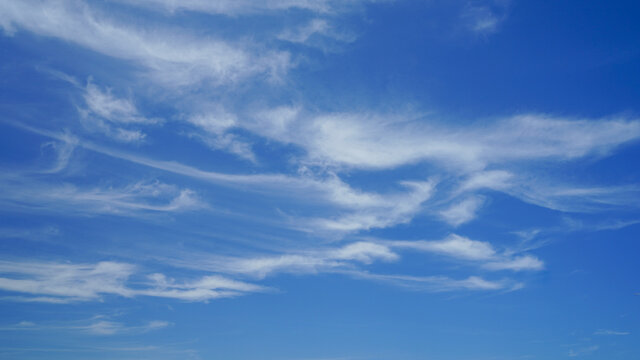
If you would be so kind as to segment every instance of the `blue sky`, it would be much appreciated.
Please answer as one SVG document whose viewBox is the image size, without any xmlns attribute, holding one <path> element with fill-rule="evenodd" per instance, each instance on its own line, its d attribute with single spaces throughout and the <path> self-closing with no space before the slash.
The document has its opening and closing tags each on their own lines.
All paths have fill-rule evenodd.
<svg viewBox="0 0 640 360">
<path fill-rule="evenodd" d="M 640 232 L 640 104 L 640 6 L 630 1 L 553 2 L 506 0 L 452 1 L 354 0 L 140 0 L 0 1 L 0 359 L 130 359 L 401 360 L 626 359 L 640 358 L 640 269 L 638 236 Z"/>
</svg>

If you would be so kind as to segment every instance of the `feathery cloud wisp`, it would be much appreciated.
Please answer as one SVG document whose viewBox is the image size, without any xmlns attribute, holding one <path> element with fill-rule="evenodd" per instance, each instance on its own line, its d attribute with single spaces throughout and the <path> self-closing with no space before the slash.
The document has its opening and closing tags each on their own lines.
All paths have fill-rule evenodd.
<svg viewBox="0 0 640 360">
<path fill-rule="evenodd" d="M 215 84 L 229 84 L 261 74 L 275 78 L 279 77 L 291 66 L 287 52 L 250 50 L 248 46 L 211 39 L 204 41 L 169 28 L 161 29 L 151 32 L 115 22 L 82 2 L 67 0 L 52 2 L 33 0 L 26 0 L 19 2 L 0 2 L 0 26 L 8 33 L 24 30 L 40 35 L 58 38 L 115 58 L 135 61 L 142 65 L 153 81 L 168 86 L 185 86 L 207 80 Z"/>
<path fill-rule="evenodd" d="M 143 285 L 133 286 L 128 280 L 138 272 L 138 268 L 130 264 L 115 262 L 101 262 L 94 264 L 73 264 L 27 261 L 0 261 L 0 290 L 8 292 L 22 294 L 18 296 L 5 296 L 5 300 L 32 302 L 66 303 L 71 302 L 98 300 L 107 295 L 126 297 L 146 296 L 177 299 L 187 301 L 206 301 L 218 298 L 238 296 L 253 292 L 264 291 L 264 287 L 218 276 L 205 276 L 195 280 L 179 282 L 157 273 L 149 275 Z"/>
</svg>

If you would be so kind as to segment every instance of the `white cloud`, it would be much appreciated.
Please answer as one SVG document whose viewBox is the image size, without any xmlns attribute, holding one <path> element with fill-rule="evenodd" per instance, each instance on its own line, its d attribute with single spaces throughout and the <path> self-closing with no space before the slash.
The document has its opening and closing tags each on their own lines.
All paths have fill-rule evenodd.
<svg viewBox="0 0 640 360">
<path fill-rule="evenodd" d="M 118 333 L 122 331 L 122 325 L 116 322 L 101 320 L 103 321 L 98 321 L 91 324 L 85 327 L 86 332 L 93 334 L 100 335 L 112 335 Z"/>
<path fill-rule="evenodd" d="M 507 19 L 509 10 L 510 0 L 482 0 L 478 1 L 468 1 L 461 11 L 460 17 L 462 21 L 462 25 L 468 30 L 478 35 L 489 35 L 498 31 L 501 24 Z"/>
<path fill-rule="evenodd" d="M 640 194 L 640 188 L 634 185 L 624 186 L 590 187 L 583 187 L 559 184 L 552 184 L 534 180 L 530 182 L 526 179 L 522 179 L 520 183 L 507 191 L 507 193 L 524 201 L 533 204 L 555 210 L 569 212 L 582 212 L 586 213 L 602 211 L 607 209 L 629 207 L 637 207 L 637 199 Z"/>
<path fill-rule="evenodd" d="M 515 271 L 530 270 L 542 270 L 544 267 L 544 263 L 536 257 L 528 255 L 516 257 L 501 259 L 501 260 L 489 262 L 483 265 L 486 268 L 490 270 L 511 270 Z"/>
<path fill-rule="evenodd" d="M 228 132 L 237 126 L 237 120 L 236 115 L 229 112 L 219 105 L 214 107 L 206 112 L 189 116 L 188 122 L 205 131 L 204 133 L 200 132 L 192 133 L 191 136 L 199 139 L 213 149 L 227 151 L 240 157 L 256 163 L 256 158 L 249 143 L 241 140 L 235 135 Z"/>
<path fill-rule="evenodd" d="M 472 260 L 483 260 L 492 259 L 497 253 L 489 243 L 469 239 L 458 235 L 452 234 L 443 240 L 433 241 L 400 241 L 390 242 L 393 247 L 409 249 L 436 253 L 458 258 Z"/>
<path fill-rule="evenodd" d="M 258 111 L 250 117 L 242 121 L 242 126 L 255 133 L 260 134 L 265 137 L 288 142 L 291 132 L 299 130 L 295 128 L 298 124 L 303 109 L 299 106 L 279 106 Z"/>
<path fill-rule="evenodd" d="M 587 187 L 578 185 L 564 184 L 560 181 L 554 181 L 547 177 L 538 176 L 534 173 L 527 174 L 527 170 L 522 171 L 522 174 L 516 175 L 512 172 L 501 170 L 492 170 L 490 171 L 482 171 L 473 173 L 461 181 L 457 188 L 453 191 L 452 195 L 457 196 L 464 193 L 472 193 L 479 190 L 487 189 L 502 192 L 525 202 L 555 210 L 573 212 L 596 212 L 604 209 L 628 207 L 632 207 L 636 204 L 635 200 L 640 192 L 640 188 L 634 185 L 620 186 Z"/>
<path fill-rule="evenodd" d="M 453 226 L 458 226 L 474 219 L 477 211 L 482 205 L 484 203 L 484 199 L 478 196 L 474 196 L 465 199 L 458 203 L 453 204 L 447 209 L 440 211 L 440 216 L 448 223 Z"/>
<path fill-rule="evenodd" d="M 321 229 L 350 232 L 375 228 L 383 228 L 408 222 L 421 210 L 422 204 L 432 196 L 434 185 L 433 181 L 419 182 L 412 182 L 406 181 L 401 184 L 410 190 L 402 193 L 384 195 L 373 193 L 357 192 L 336 178 L 334 180 L 325 183 L 328 187 L 328 196 L 334 203 L 353 209 L 349 212 L 343 213 L 334 218 L 313 219 L 310 224 Z"/>
<path fill-rule="evenodd" d="M 479 34 L 488 34 L 496 32 L 499 24 L 502 20 L 492 9 L 486 6 L 473 6 L 469 5 L 463 10 L 462 15 L 463 20 L 466 22 L 466 26 L 472 31 Z"/>
<path fill-rule="evenodd" d="M 77 139 L 69 134 L 64 134 L 62 137 L 63 140 L 59 142 L 48 142 L 42 145 L 42 148 L 45 149 L 52 148 L 56 153 L 56 159 L 53 165 L 49 168 L 40 172 L 47 174 L 54 174 L 66 169 L 72 156 L 74 151 L 77 146 Z"/>
<path fill-rule="evenodd" d="M 501 280 L 495 281 L 487 280 L 477 276 L 471 276 L 465 279 L 454 279 L 444 276 L 418 276 L 373 274 L 366 272 L 348 272 L 354 277 L 359 278 L 387 283 L 394 285 L 408 288 L 413 290 L 439 292 L 456 291 L 466 290 L 466 291 L 517 290 L 523 287 L 523 284 L 507 280 Z"/>
<path fill-rule="evenodd" d="M 254 292 L 266 291 L 264 287 L 235 280 L 216 275 L 205 276 L 199 279 L 193 281 L 179 282 L 168 278 L 162 274 L 153 274 L 148 277 L 151 280 L 148 288 L 135 290 L 138 295 L 177 299 L 187 301 L 207 301 L 211 299 L 239 296 Z"/>
<path fill-rule="evenodd" d="M 326 12 L 330 10 L 330 3 L 335 2 L 328 0 L 263 0 L 259 1 L 247 0 L 218 0 L 214 1 L 202 0 L 183 0 L 179 1 L 171 0 L 140 0 L 136 1 L 126 0 L 115 0 L 117 1 L 138 6 L 146 6 L 150 8 L 161 8 L 171 12 L 182 10 L 194 11 L 215 14 L 219 14 L 236 16 L 241 14 L 256 13 L 268 11 L 278 11 L 292 9 L 300 9 L 318 12 Z"/>
<path fill-rule="evenodd" d="M 228 274 L 249 276 L 256 278 L 261 278 L 280 273 L 311 274 L 321 272 L 335 271 L 337 269 L 351 268 L 358 263 L 367 265 L 377 261 L 390 262 L 396 261 L 399 257 L 386 246 L 367 242 L 356 242 L 337 248 L 267 256 L 245 257 L 209 257 L 198 260 L 191 259 L 187 260 L 171 260 L 174 265 L 190 267 L 194 266 L 201 269 Z"/>
<path fill-rule="evenodd" d="M 320 164 L 368 169 L 387 169 L 423 161 L 435 162 L 452 169 L 468 171 L 480 171 L 490 164 L 502 164 L 516 161 L 573 159 L 593 154 L 605 154 L 615 146 L 640 138 L 640 121 L 628 119 L 569 120 L 545 115 L 523 115 L 492 122 L 468 126 L 446 126 L 436 121 L 427 121 L 416 115 L 392 115 L 357 113 L 340 113 L 317 115 L 306 115 L 298 110 L 296 119 L 291 121 L 291 114 L 287 114 L 286 129 L 272 130 L 273 126 L 256 126 L 255 121 L 260 121 L 262 113 L 258 113 L 254 122 L 248 122 L 247 129 L 257 131 L 264 131 L 260 135 L 271 137 L 278 141 L 297 144 L 307 150 L 309 161 Z M 264 119 L 269 124 L 274 124 L 272 117 Z"/>
<path fill-rule="evenodd" d="M 102 90 L 90 81 L 88 81 L 84 93 L 84 99 L 87 107 L 79 109 L 80 115 L 84 125 L 88 130 L 101 133 L 116 140 L 124 142 L 139 142 L 147 136 L 141 130 L 135 129 L 125 128 L 133 125 L 156 124 L 161 120 L 146 118 L 141 115 L 131 99 L 122 98 L 118 98 L 113 95 L 111 89 Z"/>
<path fill-rule="evenodd" d="M 290 199 L 304 199 L 307 203 L 311 201 L 333 205 L 341 209 L 338 217 L 303 219 L 299 224 L 317 229 L 347 232 L 386 227 L 408 222 L 422 209 L 422 203 L 433 196 L 435 181 L 400 182 L 409 191 L 385 194 L 359 191 L 343 181 L 333 172 L 318 176 L 302 167 L 298 176 L 278 174 L 229 174 L 202 170 L 176 162 L 151 159 L 111 149 L 80 140 L 77 145 L 103 154 L 153 168 L 205 181 L 267 194 L 271 196 L 284 196 Z M 593 211 L 607 207 L 634 206 L 638 191 L 636 187 L 630 186 L 587 188 L 547 185 L 538 178 L 531 176 L 515 176 L 511 172 L 500 170 L 474 171 L 467 175 L 452 188 L 451 196 L 455 197 L 465 192 L 473 192 L 485 188 L 501 191 L 527 202 L 557 210 L 570 211 Z M 268 124 L 261 128 L 270 134 L 280 137 L 294 126 L 299 112 L 293 108 L 282 108 L 269 114 Z M 66 135 L 29 127 L 23 124 L 14 124 L 22 129 L 63 141 Z M 275 121 L 280 113 L 286 120 L 279 123 Z M 636 122 L 625 122 L 623 127 L 628 125 L 633 130 Z M 434 203 L 441 206 L 442 201 Z M 443 204 L 450 204 L 450 199 Z"/>
<path fill-rule="evenodd" d="M 327 21 L 323 19 L 313 19 L 305 25 L 294 30 L 288 29 L 281 33 L 278 37 L 279 39 L 291 42 L 298 43 L 303 43 L 308 42 L 309 38 L 315 35 L 324 35 L 331 29 Z"/>
<path fill-rule="evenodd" d="M 330 15 L 358 4 L 370 2 L 379 2 L 385 0 L 262 0 L 258 1 L 252 0 L 217 0 L 213 1 L 205 0 L 139 0 L 135 1 L 129 0 L 111 0 L 136 6 L 144 6 L 151 9 L 169 11 L 167 12 L 186 11 L 190 11 L 231 16 L 237 16 L 249 14 L 265 14 L 278 12 L 282 13 L 288 10 L 300 10 L 327 15 Z"/>
<path fill-rule="evenodd" d="M 323 18 L 314 18 L 303 24 L 295 27 L 287 27 L 276 36 L 280 40 L 296 44 L 301 44 L 306 46 L 318 48 L 326 52 L 332 51 L 338 43 L 350 43 L 356 40 L 357 36 L 345 29 L 339 28 L 334 24 Z"/>
<path fill-rule="evenodd" d="M 321 178 L 306 173 L 303 168 L 299 177 L 276 174 L 263 174 L 241 175 L 205 171 L 175 162 L 159 161 L 113 150 L 85 142 L 80 142 L 79 145 L 100 153 L 150 167 L 206 181 L 257 191 L 267 192 L 272 195 L 277 194 L 283 196 L 304 195 L 304 200 L 328 203 L 346 210 L 338 218 L 316 218 L 303 221 L 305 225 L 318 229 L 346 232 L 375 228 L 382 228 L 410 221 L 414 215 L 420 211 L 423 203 L 432 196 L 435 185 L 435 181 L 404 181 L 399 184 L 409 191 L 384 194 L 360 191 L 351 187 L 333 173 L 328 173 L 325 177 Z M 60 140 L 61 134 L 19 125 L 23 129 Z"/>
<path fill-rule="evenodd" d="M 60 323 L 58 322 L 38 323 L 23 321 L 17 324 L 6 326 L 1 326 L 0 331 L 45 331 L 49 332 L 54 331 L 77 331 L 93 335 L 99 335 L 103 336 L 108 335 L 133 334 L 144 333 L 165 328 L 171 325 L 169 322 L 156 320 L 140 325 L 127 325 L 123 323 L 105 319 L 104 316 L 97 316 L 90 319 Z"/>
<path fill-rule="evenodd" d="M 504 190 L 512 186 L 511 181 L 514 177 L 510 172 L 502 170 L 494 170 L 490 171 L 483 171 L 472 174 L 463 181 L 458 192 L 465 191 L 471 191 L 481 189 Z"/>
<path fill-rule="evenodd" d="M 221 40 L 210 39 L 205 41 L 183 34 L 175 29 L 159 28 L 149 31 L 114 22 L 92 9 L 82 1 L 51 1 L 25 0 L 18 2 L 0 2 L 0 26 L 8 33 L 24 30 L 40 35 L 58 38 L 90 49 L 108 56 L 137 62 L 145 67 L 149 76 L 156 82 L 169 86 L 184 86 L 207 80 L 214 84 L 228 84 L 258 75 L 264 75 L 274 78 L 280 77 L 290 66 L 288 53 L 273 51 L 250 51 L 245 45 L 227 43 Z"/>
<path fill-rule="evenodd" d="M 433 253 L 442 255 L 457 259 L 475 262 L 485 269 L 495 271 L 505 270 L 518 271 L 538 271 L 544 269 L 544 263 L 537 258 L 531 255 L 515 256 L 512 252 L 506 251 L 500 253 L 496 251 L 492 245 L 488 242 L 474 240 L 454 234 L 453 234 L 442 240 L 430 241 L 382 241 L 382 243 L 393 249 L 401 249 Z"/>
<path fill-rule="evenodd" d="M 99 320 L 89 324 L 89 325 L 82 326 L 56 327 L 60 329 L 70 328 L 75 329 L 79 329 L 90 334 L 99 335 L 112 335 L 121 334 L 142 333 L 150 331 L 157 330 L 167 327 L 171 324 L 165 321 L 151 321 L 146 324 L 138 326 L 128 326 L 119 322 L 117 322 L 106 320 Z"/>
<path fill-rule="evenodd" d="M 0 289 L 4 291 L 28 294 L 44 300 L 49 299 L 63 301 L 97 300 L 102 294 L 112 294 L 126 297 L 130 297 L 134 295 L 133 291 L 125 286 L 124 282 L 133 274 L 135 267 L 128 264 L 109 262 L 102 262 L 95 264 L 84 264 L 80 265 L 32 262 L 6 261 L 0 261 Z"/>
<path fill-rule="evenodd" d="M 238 175 L 204 171 L 178 163 L 152 160 L 132 155 L 115 152 L 102 148 L 97 148 L 90 145 L 87 148 L 155 168 L 207 181 L 215 182 L 257 191 L 269 192 L 271 196 L 275 194 L 289 196 L 304 194 L 304 200 L 323 202 L 349 210 L 337 218 L 310 219 L 304 224 L 319 229 L 342 231 L 353 231 L 374 228 L 381 228 L 410 221 L 415 214 L 420 211 L 422 203 L 431 196 L 435 183 L 431 181 L 405 181 L 400 184 L 410 191 L 396 193 L 382 194 L 361 191 L 354 189 L 334 175 L 330 174 L 325 178 L 320 178 L 305 176 L 296 177 L 273 174 Z"/>
<path fill-rule="evenodd" d="M 342 248 L 330 252 L 330 258 L 341 260 L 354 260 L 365 264 L 369 264 L 377 260 L 390 261 L 394 261 L 398 259 L 398 255 L 394 253 L 387 247 L 379 244 L 364 242 L 357 242 L 345 246 Z"/>
<path fill-rule="evenodd" d="M 620 336 L 624 336 L 632 334 L 630 332 L 622 331 L 610 330 L 604 329 L 600 329 L 595 332 L 594 331 L 594 335 L 603 335 Z"/>
<path fill-rule="evenodd" d="M 95 115 L 114 123 L 157 123 L 158 119 L 149 119 L 140 115 L 137 108 L 131 99 L 115 97 L 112 93 L 112 89 L 108 88 L 104 91 L 90 81 L 89 80 L 85 88 L 84 99 L 91 115 Z"/>
<path fill-rule="evenodd" d="M 569 357 L 575 357 L 587 355 L 591 354 L 599 350 L 599 346 L 597 345 L 594 345 L 590 346 L 577 349 L 571 349 L 568 354 Z"/>
<path fill-rule="evenodd" d="M 370 265 L 376 262 L 395 262 L 401 257 L 391 250 L 397 248 L 411 248 L 411 244 L 402 244 L 398 242 L 380 243 L 360 241 L 336 248 L 266 256 L 244 257 L 225 257 L 202 254 L 190 254 L 170 257 L 162 260 L 174 266 L 217 272 L 233 276 L 241 276 L 261 279 L 283 273 L 300 275 L 305 274 L 330 273 L 341 274 L 360 279 L 378 281 L 417 290 L 436 291 L 466 291 L 517 290 L 524 285 L 509 279 L 487 280 L 474 275 L 463 279 L 455 279 L 445 276 L 422 276 L 375 274 L 362 270 L 363 266 Z M 465 256 L 474 259 L 494 259 L 492 248 L 488 245 L 474 244 L 460 251 L 452 248 L 456 245 L 443 245 L 436 242 L 433 246 L 436 252 L 444 251 L 455 256 Z M 431 251 L 430 245 L 417 244 L 420 250 L 423 245 Z"/>
<path fill-rule="evenodd" d="M 94 264 L 72 264 L 26 261 L 0 261 L 0 290 L 13 293 L 26 294 L 26 296 L 14 296 L 4 297 L 5 300 L 62 303 L 81 301 L 99 300 L 105 295 L 128 297 L 145 296 L 168 298 L 190 301 L 206 301 L 217 298 L 238 296 L 253 292 L 264 291 L 264 287 L 218 276 L 206 276 L 190 281 L 178 282 L 161 274 L 152 274 L 144 284 L 135 286 L 128 280 L 139 270 L 134 266 L 126 263 L 110 262 L 101 262 Z M 108 323 L 98 323 L 94 331 L 108 332 L 116 329 Z M 154 324 L 155 328 L 160 324 Z"/>
<path fill-rule="evenodd" d="M 71 214 L 88 214 L 92 213 L 113 214 L 129 214 L 142 211 L 169 212 L 188 211 L 202 208 L 206 206 L 191 189 L 179 189 L 174 186 L 155 181 L 134 183 L 121 188 L 109 187 L 80 188 L 71 184 L 58 184 L 36 181 L 20 176 L 0 178 L 0 183 L 3 189 L 0 193 L 0 199 L 10 206 L 26 207 L 36 210 L 51 210 L 59 212 L 61 210 Z"/>
</svg>

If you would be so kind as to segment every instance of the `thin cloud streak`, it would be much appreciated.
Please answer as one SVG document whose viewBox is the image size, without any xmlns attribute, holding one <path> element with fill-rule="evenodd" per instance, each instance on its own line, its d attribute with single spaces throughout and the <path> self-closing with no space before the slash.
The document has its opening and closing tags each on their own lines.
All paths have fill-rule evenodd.
<svg viewBox="0 0 640 360">
<path fill-rule="evenodd" d="M 175 212 L 199 210 L 207 207 L 206 203 L 199 199 L 196 193 L 189 189 L 179 189 L 174 186 L 155 181 L 149 182 L 139 182 L 118 188 L 114 187 L 98 187 L 83 189 L 71 184 L 48 183 L 41 181 L 33 181 L 22 176 L 17 177 L 0 177 L 2 188 L 0 192 L 0 201 L 7 206 L 38 211 L 51 211 L 58 212 L 63 210 L 68 214 L 78 215 L 95 214 L 112 214 L 129 215 L 142 211 L 165 212 Z"/>
<path fill-rule="evenodd" d="M 97 316 L 87 320 L 74 321 L 62 324 L 58 323 L 38 323 L 22 321 L 16 324 L 5 326 L 0 326 L 0 331 L 8 331 L 12 332 L 17 331 L 64 331 L 85 333 L 90 335 L 107 336 L 128 334 L 128 335 L 145 333 L 162 329 L 171 326 L 169 322 L 157 320 L 151 321 L 141 325 L 127 325 L 123 323 L 106 319 L 102 316 Z"/>
<path fill-rule="evenodd" d="M 413 241 L 389 240 L 377 240 L 381 243 L 393 249 L 408 251 L 425 252 L 448 257 L 477 264 L 484 269 L 494 271 L 508 270 L 513 271 L 541 271 L 544 267 L 544 263 L 533 255 L 526 254 L 519 256 L 510 251 L 498 252 L 490 243 L 471 239 L 454 234 L 452 234 L 442 240 L 434 240 L 430 241 L 420 240 Z"/>
<path fill-rule="evenodd" d="M 521 283 L 508 280 L 490 281 L 477 276 L 471 276 L 465 279 L 455 279 L 445 276 L 419 276 L 374 274 L 366 272 L 352 272 L 345 273 L 357 278 L 386 283 L 418 291 L 440 292 L 461 291 L 459 290 L 474 291 L 491 291 L 504 290 L 513 291 L 521 289 L 524 285 Z"/>
<path fill-rule="evenodd" d="M 141 296 L 156 297 L 190 301 L 205 302 L 214 299 L 239 296 L 254 292 L 267 291 L 264 287 L 218 276 L 205 276 L 192 280 L 180 282 L 159 273 L 147 275 L 145 281 L 139 281 L 137 286 L 130 282 L 130 278 L 138 273 L 138 268 L 130 264 L 106 261 L 93 264 L 73 264 L 27 261 L 0 261 L 0 290 L 12 293 L 24 294 L 19 296 L 7 296 L 2 299 L 11 301 L 32 302 L 65 303 L 101 300 L 106 295 L 130 298 Z"/>
</svg>

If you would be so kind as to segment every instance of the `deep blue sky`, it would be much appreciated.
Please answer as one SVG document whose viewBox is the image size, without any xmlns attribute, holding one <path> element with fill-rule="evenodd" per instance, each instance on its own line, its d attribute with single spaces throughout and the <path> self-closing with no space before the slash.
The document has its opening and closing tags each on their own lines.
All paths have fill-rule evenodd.
<svg viewBox="0 0 640 360">
<path fill-rule="evenodd" d="M 138 359 L 395 360 L 640 359 L 640 269 L 638 236 L 640 232 L 640 104 L 640 6 L 630 1 L 552 1 L 196 0 L 0 1 L 0 355 L 2 359 Z"/>
</svg>

